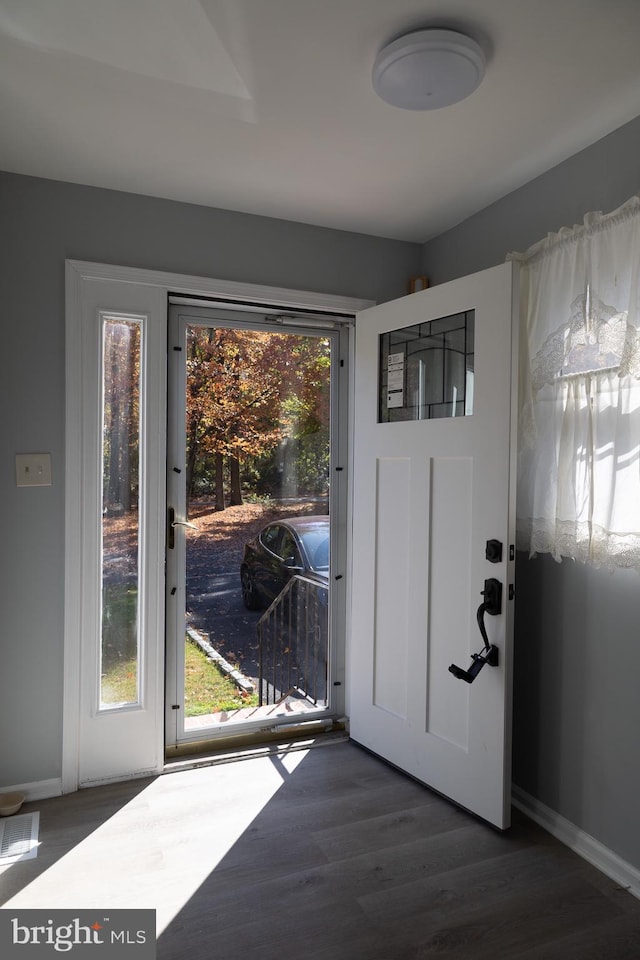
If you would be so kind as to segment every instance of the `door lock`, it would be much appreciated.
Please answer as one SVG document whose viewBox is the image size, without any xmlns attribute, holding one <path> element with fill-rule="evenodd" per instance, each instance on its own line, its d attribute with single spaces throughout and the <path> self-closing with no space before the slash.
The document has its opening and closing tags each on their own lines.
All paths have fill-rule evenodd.
<svg viewBox="0 0 640 960">
<path fill-rule="evenodd" d="M 480 592 L 484 599 L 477 611 L 477 623 L 484 642 L 484 649 L 479 653 L 471 654 L 472 665 L 466 670 L 454 664 L 450 664 L 449 671 L 457 678 L 471 684 L 486 662 L 491 666 L 499 666 L 499 651 L 497 647 L 489 642 L 484 622 L 485 613 L 495 616 L 501 614 L 502 596 L 502 583 L 495 578 L 485 579 L 484 590 Z"/>
<path fill-rule="evenodd" d="M 496 539 L 491 539 L 486 542 L 485 555 L 486 560 L 492 563 L 502 563 L 503 543 Z"/>
<path fill-rule="evenodd" d="M 485 598 L 478 611 L 478 621 L 482 635 L 486 645 L 488 645 L 484 625 L 480 618 L 485 612 L 491 615 L 498 615 L 501 613 L 502 593 L 502 583 L 494 578 L 485 579 L 484 589 L 480 594 Z"/>
</svg>

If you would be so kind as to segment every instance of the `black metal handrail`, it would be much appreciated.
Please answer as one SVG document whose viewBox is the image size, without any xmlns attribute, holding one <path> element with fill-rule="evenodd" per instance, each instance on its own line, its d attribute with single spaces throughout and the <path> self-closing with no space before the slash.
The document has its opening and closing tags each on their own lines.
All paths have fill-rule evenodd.
<svg viewBox="0 0 640 960">
<path fill-rule="evenodd" d="M 301 575 L 294 575 L 258 621 L 257 627 L 259 646 L 259 702 L 261 706 L 280 703 L 290 696 L 306 700 L 317 706 L 325 706 L 327 701 L 328 623 L 328 587 Z"/>
</svg>

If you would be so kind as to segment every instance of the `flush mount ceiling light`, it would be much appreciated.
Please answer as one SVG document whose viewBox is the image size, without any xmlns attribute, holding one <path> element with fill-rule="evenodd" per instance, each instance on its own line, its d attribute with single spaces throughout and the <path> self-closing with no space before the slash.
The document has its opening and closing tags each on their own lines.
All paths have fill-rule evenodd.
<svg viewBox="0 0 640 960">
<path fill-rule="evenodd" d="M 425 110 L 436 109 L 456 103 L 469 95 L 478 87 L 484 76 L 486 60 L 483 51 L 476 41 L 456 31 L 439 29 L 423 29 L 403 36 L 386 45 L 377 55 L 373 68 L 373 86 L 376 93 L 389 104 L 411 110 Z"/>
</svg>

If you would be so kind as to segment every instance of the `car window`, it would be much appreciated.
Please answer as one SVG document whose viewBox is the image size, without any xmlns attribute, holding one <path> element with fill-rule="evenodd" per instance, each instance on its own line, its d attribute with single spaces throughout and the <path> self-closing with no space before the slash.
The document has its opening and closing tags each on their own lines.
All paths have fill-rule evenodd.
<svg viewBox="0 0 640 960">
<path fill-rule="evenodd" d="M 311 568 L 318 571 L 324 571 L 328 570 L 329 564 L 329 534 L 327 530 L 320 529 L 306 532 L 302 535 L 302 540 L 306 552 L 309 558 Z"/>
<path fill-rule="evenodd" d="M 265 529 L 260 536 L 261 541 L 266 548 L 272 552 L 280 555 L 279 547 L 283 532 L 283 528 L 277 524 L 273 524 Z"/>
<path fill-rule="evenodd" d="M 300 554 L 299 550 L 293 536 L 286 528 L 283 533 L 281 544 L 277 552 L 287 565 L 302 566 Z"/>
</svg>

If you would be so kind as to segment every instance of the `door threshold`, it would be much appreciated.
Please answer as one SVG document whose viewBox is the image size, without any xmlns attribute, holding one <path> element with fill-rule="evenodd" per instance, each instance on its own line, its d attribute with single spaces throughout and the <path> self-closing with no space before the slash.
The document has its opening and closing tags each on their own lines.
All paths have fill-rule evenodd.
<svg viewBox="0 0 640 960">
<path fill-rule="evenodd" d="M 269 732 L 262 731 L 254 734 L 247 733 L 214 741 L 203 741 L 180 744 L 166 748 L 163 772 L 168 773 L 204 766 L 278 754 L 287 751 L 309 749 L 334 743 L 343 742 L 349 739 L 346 718 L 338 719 L 327 719 L 296 724 L 287 724 L 286 729 L 276 728 Z"/>
<path fill-rule="evenodd" d="M 235 727 L 260 724 L 276 721 L 278 726 L 293 723 L 298 724 L 311 722 L 304 718 L 310 714 L 327 713 L 326 708 L 318 706 L 301 697 L 287 696 L 282 700 L 270 705 L 239 708 L 185 718 L 184 727 L 186 733 L 196 733 L 200 730 L 211 729 L 224 738 L 235 735 L 224 730 L 225 726 L 230 731 Z M 333 719 L 325 716 L 318 718 L 318 722 L 327 723 Z"/>
</svg>

